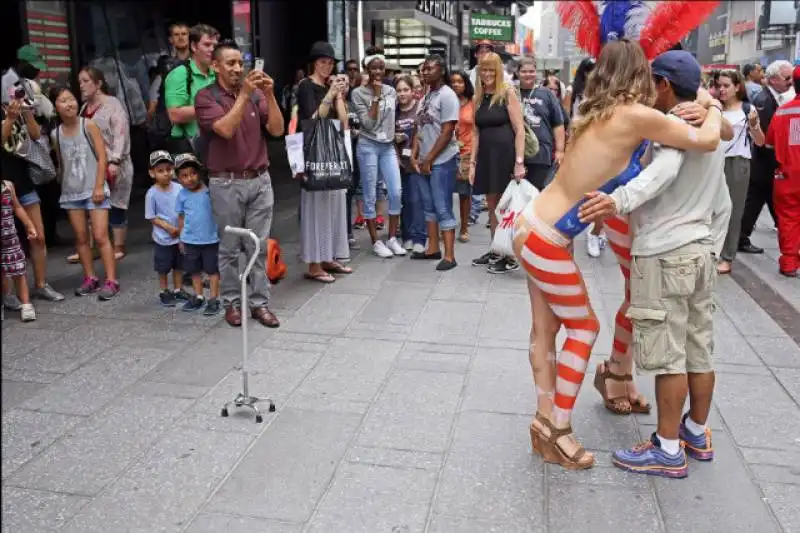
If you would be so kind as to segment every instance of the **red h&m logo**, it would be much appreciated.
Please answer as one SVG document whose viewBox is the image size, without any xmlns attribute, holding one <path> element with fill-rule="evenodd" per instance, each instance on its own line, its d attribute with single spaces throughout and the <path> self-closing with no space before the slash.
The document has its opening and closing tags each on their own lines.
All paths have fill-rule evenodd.
<svg viewBox="0 0 800 533">
<path fill-rule="evenodd" d="M 517 213 L 512 210 L 508 210 L 504 214 L 500 223 L 500 227 L 503 229 L 507 229 L 512 227 L 517 217 Z"/>
</svg>

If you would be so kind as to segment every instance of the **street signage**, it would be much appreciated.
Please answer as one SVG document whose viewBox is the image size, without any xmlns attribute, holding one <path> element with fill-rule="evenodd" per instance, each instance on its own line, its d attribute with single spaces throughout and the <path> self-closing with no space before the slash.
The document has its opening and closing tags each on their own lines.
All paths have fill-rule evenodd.
<svg viewBox="0 0 800 533">
<path fill-rule="evenodd" d="M 472 41 L 486 39 L 498 42 L 514 42 L 514 17 L 509 16 L 475 13 L 470 13 L 470 38 Z"/>
</svg>

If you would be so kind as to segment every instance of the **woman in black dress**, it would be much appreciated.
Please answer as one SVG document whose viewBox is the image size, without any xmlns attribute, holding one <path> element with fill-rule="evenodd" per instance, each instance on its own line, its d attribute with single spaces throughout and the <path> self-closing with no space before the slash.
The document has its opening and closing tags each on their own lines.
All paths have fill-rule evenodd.
<svg viewBox="0 0 800 533">
<path fill-rule="evenodd" d="M 472 163 L 470 181 L 473 185 L 473 195 L 486 195 L 492 238 L 498 223 L 495 213 L 498 201 L 511 179 L 519 180 L 524 178 L 526 171 L 524 164 L 524 151 L 525 135 L 521 104 L 513 85 L 504 81 L 504 69 L 500 57 L 494 53 L 488 53 L 480 61 L 475 92 L 475 130 L 473 134 Z M 501 258 L 489 252 L 472 261 L 474 265 L 486 266 L 490 273 L 505 273 L 520 268 L 513 257 Z"/>
</svg>

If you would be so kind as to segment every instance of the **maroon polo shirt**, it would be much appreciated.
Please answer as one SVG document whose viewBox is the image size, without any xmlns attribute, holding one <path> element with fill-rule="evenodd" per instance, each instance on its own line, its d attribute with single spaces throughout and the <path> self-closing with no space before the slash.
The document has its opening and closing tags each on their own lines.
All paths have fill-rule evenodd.
<svg viewBox="0 0 800 533">
<path fill-rule="evenodd" d="M 205 88 L 197 93 L 194 105 L 198 123 L 202 133 L 210 136 L 206 164 L 210 174 L 227 172 L 238 174 L 248 171 L 265 169 L 269 165 L 266 142 L 263 132 L 268 114 L 268 108 L 265 95 L 258 89 L 254 90 L 258 95 L 258 105 L 253 103 L 253 98 L 249 99 L 239 127 L 235 129 L 232 139 L 226 139 L 213 132 L 213 124 L 229 112 L 233 107 L 237 93 L 226 91 L 217 83 Z M 217 89 L 219 103 L 212 90 L 214 85 Z"/>
</svg>

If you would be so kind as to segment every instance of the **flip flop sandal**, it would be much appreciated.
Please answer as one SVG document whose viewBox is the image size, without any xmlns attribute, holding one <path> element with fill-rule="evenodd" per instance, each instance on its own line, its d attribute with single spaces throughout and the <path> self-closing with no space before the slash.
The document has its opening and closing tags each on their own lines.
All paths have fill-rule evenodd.
<svg viewBox="0 0 800 533">
<path fill-rule="evenodd" d="M 353 269 L 337 263 L 331 263 L 331 264 L 323 268 L 327 273 L 332 274 L 351 274 L 353 271 Z"/>
<path fill-rule="evenodd" d="M 465 232 L 465 233 L 460 234 L 458 238 L 459 242 L 460 242 L 464 243 L 469 242 L 470 238 L 469 233 Z"/>
<path fill-rule="evenodd" d="M 623 415 L 629 415 L 633 410 L 630 400 L 626 395 L 610 398 L 606 386 L 606 381 L 608 379 L 621 382 L 632 381 L 631 373 L 622 375 L 612 373 L 609 369 L 610 366 L 608 361 L 604 361 L 602 364 L 603 372 L 599 371 L 600 364 L 595 372 L 594 385 L 602 397 L 605 408 L 614 414 Z"/>
<path fill-rule="evenodd" d="M 119 261 L 125 258 L 127 254 L 127 252 L 123 251 L 115 251 L 114 256 L 115 260 L 118 261 Z"/>
<path fill-rule="evenodd" d="M 322 272 L 314 274 L 308 272 L 304 273 L 304 278 L 309 280 L 316 281 L 322 283 L 329 284 L 335 282 L 336 278 L 330 274 L 326 272 Z"/>
<path fill-rule="evenodd" d="M 717 269 L 717 274 L 720 275 L 727 275 L 731 274 L 732 269 L 730 268 L 726 269 Z"/>
<path fill-rule="evenodd" d="M 651 404 L 648 402 L 643 394 L 639 394 L 638 398 L 631 400 L 629 397 L 629 403 L 631 408 L 631 412 L 637 414 L 649 414 L 651 411 Z"/>
</svg>

